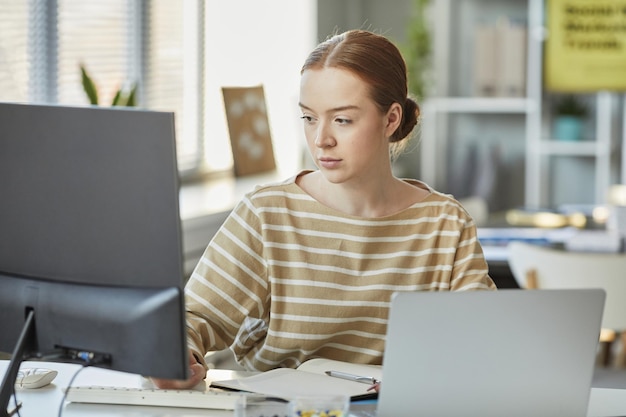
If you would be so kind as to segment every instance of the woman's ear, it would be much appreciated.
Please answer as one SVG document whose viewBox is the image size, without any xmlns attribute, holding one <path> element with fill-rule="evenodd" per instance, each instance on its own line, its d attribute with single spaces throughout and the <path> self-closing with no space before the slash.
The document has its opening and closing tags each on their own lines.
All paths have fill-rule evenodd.
<svg viewBox="0 0 626 417">
<path fill-rule="evenodd" d="M 386 124 L 385 129 L 386 137 L 389 137 L 393 135 L 395 131 L 399 128 L 402 120 L 403 110 L 399 103 L 396 102 L 391 105 L 386 115 Z"/>
</svg>

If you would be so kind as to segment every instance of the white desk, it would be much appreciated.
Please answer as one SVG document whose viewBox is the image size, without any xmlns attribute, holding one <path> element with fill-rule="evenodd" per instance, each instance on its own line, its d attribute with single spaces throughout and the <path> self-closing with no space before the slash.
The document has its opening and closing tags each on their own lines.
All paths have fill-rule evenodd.
<svg viewBox="0 0 626 417">
<path fill-rule="evenodd" d="M 24 362 L 22 367 L 36 367 L 53 369 L 59 372 L 52 384 L 38 389 L 16 389 L 17 398 L 22 404 L 20 411 L 21 417 L 30 417 L 57 416 L 63 396 L 61 389 L 67 386 L 76 371 L 80 369 L 80 365 L 44 362 Z M 62 412 L 61 417 L 95 416 L 100 417 L 115 417 L 122 416 L 145 417 L 149 416 L 154 417 L 232 417 L 235 413 L 231 411 L 160 407 L 109 405 L 66 403 Z M 139 375 L 123 373 L 95 368 L 87 368 L 82 370 L 73 382 L 73 386 L 82 385 L 119 386 L 126 387 L 140 387 L 142 379 Z M 3 359 L 0 363 L 0 375 L 4 375 L 9 362 Z M 10 404 L 13 405 L 13 397 Z"/>
<path fill-rule="evenodd" d="M 76 365 L 55 363 L 31 362 L 24 362 L 23 367 L 44 367 L 57 370 L 59 374 L 51 385 L 36 390 L 17 389 L 18 400 L 23 404 L 20 412 L 22 417 L 57 416 L 62 396 L 61 388 L 66 387 L 73 375 L 80 367 Z M 116 417 L 123 416 L 144 417 L 151 416 L 160 417 L 231 417 L 235 415 L 233 411 L 210 410 L 183 408 L 81 404 L 68 403 L 63 407 L 62 417 L 92 416 L 103 417 Z M 591 388 L 588 417 L 626 416 L 626 389 Z M 92 385 L 137 387 L 141 386 L 141 377 L 137 375 L 116 372 L 95 368 L 87 368 L 82 371 L 74 381 L 74 385 Z M 4 375 L 9 361 L 3 360 L 0 364 L 0 375 Z"/>
</svg>

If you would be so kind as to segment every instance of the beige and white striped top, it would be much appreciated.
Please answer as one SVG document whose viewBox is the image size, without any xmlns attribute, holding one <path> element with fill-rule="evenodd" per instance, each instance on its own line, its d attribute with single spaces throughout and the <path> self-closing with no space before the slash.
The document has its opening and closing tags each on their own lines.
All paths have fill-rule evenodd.
<svg viewBox="0 0 626 417">
<path fill-rule="evenodd" d="M 241 201 L 209 244 L 186 287 L 190 348 L 201 357 L 207 352 L 231 347 L 241 364 L 251 370 L 266 370 L 278 367 L 296 367 L 305 360 L 315 357 L 323 357 L 357 363 L 381 364 L 383 354 L 390 297 L 396 291 L 495 290 L 477 238 L 475 223 L 455 199 L 433 190 L 419 181 L 409 180 L 413 185 L 430 190 L 431 194 L 424 200 L 396 214 L 380 218 L 361 218 L 347 215 L 322 205 L 296 185 L 294 177 L 282 183 L 258 187 Z"/>
</svg>

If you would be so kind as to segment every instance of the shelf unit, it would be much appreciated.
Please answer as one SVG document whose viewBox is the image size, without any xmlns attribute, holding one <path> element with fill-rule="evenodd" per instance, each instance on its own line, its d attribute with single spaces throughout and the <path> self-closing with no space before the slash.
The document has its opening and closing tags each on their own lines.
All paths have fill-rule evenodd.
<svg viewBox="0 0 626 417">
<path fill-rule="evenodd" d="M 445 192 L 450 183 L 450 153 L 455 150 L 453 121 L 457 118 L 484 118 L 480 120 L 497 123 L 497 119 L 508 117 L 512 130 L 502 132 L 501 144 L 505 147 L 517 146 L 523 159 L 523 171 L 511 177 L 523 177 L 523 187 L 512 186 L 518 195 L 524 194 L 520 201 L 509 202 L 513 205 L 522 204 L 530 208 L 557 206 L 564 203 L 601 204 L 605 202 L 609 186 L 616 182 L 626 182 L 625 169 L 619 177 L 620 167 L 626 167 L 626 152 L 621 143 L 626 143 L 626 106 L 622 103 L 623 115 L 619 116 L 620 98 L 616 93 L 602 92 L 595 94 L 594 129 L 592 140 L 572 142 L 557 141 L 549 135 L 550 116 L 547 107 L 546 93 L 543 88 L 543 44 L 547 35 L 544 23 L 544 0 L 437 0 L 432 3 L 432 20 L 438 22 L 433 28 L 434 73 L 437 77 L 433 96 L 422 103 L 423 119 L 420 148 L 420 175 L 424 181 Z M 477 16 L 481 16 L 482 10 L 491 15 L 499 13 L 498 8 L 504 13 L 524 11 L 527 24 L 526 98 L 470 97 L 467 88 L 454 87 L 454 78 L 462 78 L 463 73 L 454 73 L 454 67 L 471 68 L 471 32 Z M 557 160 L 567 160 L 569 172 L 573 171 L 575 175 L 559 180 Z M 489 128 L 478 121 L 476 127 L 479 131 L 462 133 L 481 137 L 481 130 Z M 579 187 L 573 198 L 558 193 L 569 190 Z M 614 157 L 621 148 L 621 159 Z M 621 128 L 622 138 L 617 137 Z M 577 171 L 580 179 L 576 179 Z"/>
<path fill-rule="evenodd" d="M 527 98 L 497 98 L 475 97 L 441 97 L 429 99 L 422 104 L 422 115 L 424 122 L 422 129 L 421 154 L 421 178 L 427 183 L 439 188 L 444 188 L 448 177 L 445 162 L 442 157 L 446 152 L 449 144 L 447 138 L 447 126 L 448 116 L 452 114 L 520 114 L 525 115 L 533 104 Z"/>
<path fill-rule="evenodd" d="M 529 0 L 528 39 L 528 82 L 527 90 L 528 98 L 538 104 L 530 112 L 527 120 L 526 137 L 527 154 L 526 173 L 526 206 L 539 207 L 547 205 L 550 201 L 549 171 L 552 160 L 556 157 L 585 157 L 594 159 L 593 204 L 602 204 L 606 202 L 609 186 L 616 181 L 617 176 L 612 174 L 616 167 L 612 163 L 612 157 L 617 147 L 617 133 L 614 110 L 617 105 L 617 95 L 609 92 L 599 92 L 595 94 L 595 131 L 592 140 L 569 142 L 560 141 L 543 132 L 544 116 L 542 111 L 543 95 L 543 78 L 542 67 L 543 45 L 548 34 L 545 25 L 544 0 Z"/>
</svg>

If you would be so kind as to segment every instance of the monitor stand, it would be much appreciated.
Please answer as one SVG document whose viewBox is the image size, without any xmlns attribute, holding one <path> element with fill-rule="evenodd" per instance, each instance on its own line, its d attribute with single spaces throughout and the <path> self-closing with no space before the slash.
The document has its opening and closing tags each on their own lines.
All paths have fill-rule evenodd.
<svg viewBox="0 0 626 417">
<path fill-rule="evenodd" d="M 13 352 L 0 389 L 0 417 L 9 417 L 15 414 L 21 406 L 21 403 L 17 403 L 13 409 L 9 410 L 9 403 L 15 391 L 15 385 L 17 376 L 23 357 L 25 349 L 29 341 L 35 337 L 35 315 L 34 310 L 30 310 L 27 315 L 23 328 Z"/>
</svg>

